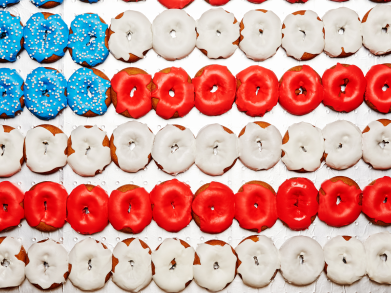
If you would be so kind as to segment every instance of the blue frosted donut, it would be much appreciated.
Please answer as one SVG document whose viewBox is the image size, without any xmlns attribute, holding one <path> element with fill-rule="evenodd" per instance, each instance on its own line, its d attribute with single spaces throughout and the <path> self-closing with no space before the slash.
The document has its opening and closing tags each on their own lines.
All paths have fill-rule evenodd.
<svg viewBox="0 0 391 293">
<path fill-rule="evenodd" d="M 20 17 L 14 16 L 8 11 L 0 11 L 0 62 L 13 62 L 17 60 L 17 56 L 23 47 L 23 26 L 20 21 Z"/>
<path fill-rule="evenodd" d="M 0 0 L 0 7 L 4 8 L 12 6 L 19 3 L 21 1 L 19 0 Z"/>
<path fill-rule="evenodd" d="M 73 20 L 71 24 L 68 45 L 69 51 L 74 62 L 87 67 L 93 67 L 102 63 L 105 61 L 109 53 L 105 40 L 106 36 L 108 33 L 108 25 L 96 14 L 91 14 L 87 13 L 79 15 Z"/>
<path fill-rule="evenodd" d="M 100 0 L 79 0 L 86 3 L 94 4 L 92 3 L 96 3 Z"/>
<path fill-rule="evenodd" d="M 36 13 L 31 16 L 27 22 L 23 30 L 24 36 L 24 47 L 31 58 L 41 63 L 51 63 L 56 61 L 63 57 L 66 51 L 69 32 L 66 24 L 58 14 L 53 14 L 44 12 L 42 13 Z"/>
<path fill-rule="evenodd" d="M 17 70 L 6 68 L 1 68 L 0 71 L 0 118 L 13 118 L 17 114 L 22 111 L 24 106 L 23 87 L 23 80 L 16 71 Z"/>
<path fill-rule="evenodd" d="M 102 72 L 96 69 L 80 68 L 73 74 L 68 81 L 67 93 L 68 97 L 68 105 L 76 114 L 88 117 L 103 115 L 106 111 L 111 102 L 110 89 L 111 84 L 108 77 Z"/>
<path fill-rule="evenodd" d="M 52 68 L 43 67 L 39 67 L 35 69 L 27 76 L 24 87 L 24 93 L 25 103 L 30 112 L 40 119 L 45 120 L 49 120 L 55 118 L 59 112 L 67 106 L 67 101 L 66 94 L 67 82 L 64 76 L 56 70 Z"/>
<path fill-rule="evenodd" d="M 59 5 L 64 1 L 62 0 L 30 0 L 31 2 L 31 3 L 40 8 L 43 8 L 48 9 L 53 8 Z"/>
</svg>

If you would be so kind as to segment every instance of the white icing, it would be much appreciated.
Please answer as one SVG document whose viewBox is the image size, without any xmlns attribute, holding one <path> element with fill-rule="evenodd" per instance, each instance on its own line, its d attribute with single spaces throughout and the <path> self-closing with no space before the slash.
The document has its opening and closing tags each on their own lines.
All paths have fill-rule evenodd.
<svg viewBox="0 0 391 293">
<path fill-rule="evenodd" d="M 24 138 L 20 131 L 16 129 L 11 130 L 9 133 L 4 132 L 4 127 L 0 124 L 0 177 L 9 177 L 13 175 L 21 170 L 21 165 L 20 161 L 23 156 L 23 148 Z"/>
<path fill-rule="evenodd" d="M 0 288 L 15 287 L 21 285 L 25 278 L 25 263 L 14 256 L 19 254 L 22 247 L 21 242 L 12 237 L 7 236 L 0 245 L 0 264 L 5 260 L 9 261 L 9 265 L 7 266 L 0 265 Z"/>
<path fill-rule="evenodd" d="M 366 271 L 370 279 L 378 283 L 383 284 L 391 284 L 391 234 L 388 232 L 382 232 L 376 234 L 370 235 L 364 243 L 366 252 L 366 260 L 367 264 Z"/>
</svg>

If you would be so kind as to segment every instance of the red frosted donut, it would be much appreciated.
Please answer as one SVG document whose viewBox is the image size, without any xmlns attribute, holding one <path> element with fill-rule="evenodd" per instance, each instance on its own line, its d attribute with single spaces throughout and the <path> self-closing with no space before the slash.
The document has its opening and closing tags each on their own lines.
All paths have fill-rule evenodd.
<svg viewBox="0 0 391 293">
<path fill-rule="evenodd" d="M 191 207 L 193 196 L 190 186 L 176 179 L 172 179 L 155 186 L 151 192 L 150 197 L 153 209 L 153 218 L 159 226 L 169 232 L 178 232 L 187 226 L 190 222 L 192 220 Z"/>
<path fill-rule="evenodd" d="M 199 188 L 195 194 L 192 206 L 193 219 L 203 232 L 210 233 L 221 233 L 231 226 L 235 213 L 235 199 L 234 194 L 229 187 L 221 183 L 212 181 L 212 182 L 204 185 Z"/>
<path fill-rule="evenodd" d="M 236 96 L 236 103 L 239 110 L 246 113 L 248 115 L 253 117 L 258 116 L 262 116 L 267 112 L 271 111 L 278 101 L 279 91 L 279 85 L 278 80 L 274 72 L 261 66 L 253 65 L 236 74 L 237 87 Z"/>
<path fill-rule="evenodd" d="M 66 219 L 66 207 L 68 194 L 64 186 L 57 183 L 47 181 L 49 182 L 42 182 L 35 185 L 28 191 L 25 194 L 24 206 L 25 208 L 25 218 L 30 226 L 44 232 L 52 232 L 64 226 Z"/>
<path fill-rule="evenodd" d="M 213 6 L 219 6 L 224 5 L 230 1 L 231 0 L 204 0 L 208 3 Z"/>
<path fill-rule="evenodd" d="M 312 182 L 305 178 L 291 178 L 282 183 L 277 192 L 277 210 L 278 216 L 282 222 L 290 228 L 290 229 L 298 231 L 307 229 L 316 217 L 318 210 L 318 204 L 317 199 L 318 191 Z"/>
<path fill-rule="evenodd" d="M 276 194 L 273 188 L 267 183 L 260 181 L 251 181 L 244 184 L 235 195 L 235 217 L 239 223 L 240 227 L 259 233 L 264 230 L 273 226 L 278 218 L 276 203 Z"/>
<path fill-rule="evenodd" d="M 194 106 L 194 87 L 190 78 L 184 69 L 180 68 L 173 67 L 164 69 L 159 72 L 155 73 L 153 80 L 152 102 L 152 106 L 156 111 L 157 115 L 165 119 L 182 117 L 188 114 Z M 172 91 L 174 96 L 170 96 Z"/>
<path fill-rule="evenodd" d="M 124 185 L 115 190 L 113 190 L 109 198 L 108 207 L 108 215 L 110 223 L 115 229 L 123 232 L 136 234 L 142 232 L 145 227 L 151 223 L 152 215 L 151 203 L 149 194 L 145 189 L 135 185 Z"/>
<path fill-rule="evenodd" d="M 24 217 L 23 200 L 24 202 L 24 193 L 17 187 L 12 183 L 8 181 L 0 182 L 0 232 L 5 232 L 10 230 L 17 226 Z"/>
<path fill-rule="evenodd" d="M 365 101 L 369 107 L 376 111 L 383 113 L 391 113 L 391 89 L 388 88 L 391 87 L 391 64 L 380 64 L 372 66 L 365 76 L 367 84 L 365 95 Z"/>
<path fill-rule="evenodd" d="M 387 226 L 391 224 L 391 177 L 385 176 L 374 181 L 364 188 L 363 193 L 362 206 L 362 210 L 365 215 L 369 218 L 369 220 L 375 224 L 383 226 Z"/>
<path fill-rule="evenodd" d="M 226 66 L 218 65 L 210 65 L 200 69 L 192 80 L 195 90 L 195 105 L 198 110 L 205 115 L 214 116 L 223 114 L 230 110 L 235 99 L 236 85 L 236 79 L 228 69 Z"/>
<path fill-rule="evenodd" d="M 323 182 L 319 191 L 319 206 L 318 215 L 319 219 L 327 224 L 327 225 L 335 227 L 340 227 L 348 225 L 352 223 L 357 219 L 361 212 L 362 191 L 355 181 L 347 177 L 341 176 L 337 176 Z"/>
<path fill-rule="evenodd" d="M 158 0 L 162 5 L 169 9 L 181 9 L 187 6 L 193 2 L 195 0 Z"/>
<path fill-rule="evenodd" d="M 81 184 L 74 189 L 70 194 L 67 201 L 67 220 L 74 230 L 79 233 L 90 235 L 102 231 L 108 224 L 108 195 L 101 187 L 87 184 Z"/>
<path fill-rule="evenodd" d="M 323 101 L 323 88 L 320 76 L 308 65 L 303 65 L 301 66 L 297 66 L 290 69 L 284 74 L 280 81 L 280 93 L 279 102 L 285 110 L 294 115 L 303 115 L 311 112 Z"/>
</svg>

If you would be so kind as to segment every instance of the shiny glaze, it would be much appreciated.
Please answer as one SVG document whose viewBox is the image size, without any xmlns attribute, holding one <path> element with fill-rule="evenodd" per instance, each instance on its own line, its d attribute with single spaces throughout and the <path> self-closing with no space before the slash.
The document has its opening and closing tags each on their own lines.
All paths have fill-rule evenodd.
<svg viewBox="0 0 391 293">
<path fill-rule="evenodd" d="M 386 85 L 391 86 L 391 68 L 383 64 L 382 64 L 372 66 L 365 76 L 367 84 L 365 95 L 365 100 L 373 105 L 379 112 L 384 113 L 389 113 L 391 110 L 391 92 L 390 88 L 385 91 L 382 90 L 383 86 Z"/>
<path fill-rule="evenodd" d="M 377 179 L 373 185 L 369 185 L 364 188 L 363 192 L 362 209 L 363 213 L 376 222 L 381 221 L 386 224 L 391 224 L 391 178 L 385 175 L 384 177 Z"/>
<path fill-rule="evenodd" d="M 230 1 L 231 0 L 211 0 L 207 1 L 210 5 L 215 6 L 219 6 L 224 5 Z"/>
<path fill-rule="evenodd" d="M 193 2 L 195 0 L 158 0 L 162 5 L 169 9 L 181 9 L 187 6 Z M 129 0 L 125 0 L 123 1 L 127 1 Z"/>
<path fill-rule="evenodd" d="M 0 182 L 0 231 L 16 226 L 17 226 L 24 217 L 24 210 L 22 205 L 24 198 L 24 193 L 17 187 L 12 183 L 8 181 Z"/>
</svg>

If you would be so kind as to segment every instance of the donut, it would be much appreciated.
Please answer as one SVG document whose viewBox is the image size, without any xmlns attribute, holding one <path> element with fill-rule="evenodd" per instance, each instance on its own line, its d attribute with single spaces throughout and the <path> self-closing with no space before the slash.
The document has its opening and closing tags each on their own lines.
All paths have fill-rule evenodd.
<svg viewBox="0 0 391 293">
<path fill-rule="evenodd" d="M 152 280 L 151 252 L 152 252 L 148 245 L 143 241 L 137 238 L 129 238 L 117 243 L 113 251 L 112 260 L 112 281 L 119 287 L 124 290 L 132 292 L 138 292 L 148 286 Z"/>
<path fill-rule="evenodd" d="M 19 114 L 23 111 L 24 104 L 24 98 L 23 91 L 24 81 L 20 76 L 15 69 L 4 68 L 0 68 L 0 92 L 2 95 L 0 102 L 0 118 L 5 119 L 9 118 L 13 118 Z"/>
<path fill-rule="evenodd" d="M 168 61 L 173 61 L 185 58 L 187 56 L 194 50 L 196 43 L 196 23 L 194 19 L 183 10 L 175 9 L 168 9 L 159 14 L 152 23 L 153 48 L 156 53 Z"/>
<path fill-rule="evenodd" d="M 219 6 L 224 5 L 230 1 L 231 0 L 206 0 L 204 1 L 213 6 Z"/>
<path fill-rule="evenodd" d="M 71 267 L 70 271 L 69 278 L 73 285 L 83 291 L 94 291 L 103 288 L 105 284 L 109 279 L 111 275 L 112 263 L 112 254 L 106 245 L 92 238 L 85 238 L 85 239 L 75 244 L 69 254 L 69 263 Z"/>
<path fill-rule="evenodd" d="M 192 81 L 195 89 L 195 106 L 203 115 L 213 116 L 222 115 L 231 109 L 235 99 L 236 87 L 236 82 L 234 77 L 227 67 L 215 64 L 216 65 L 209 65 L 202 68 L 198 71 Z"/>
<path fill-rule="evenodd" d="M 23 146 L 24 138 L 20 131 L 12 127 L 5 125 L 0 125 L 0 146 L 1 144 L 0 153 L 0 178 L 9 177 L 19 172 L 24 161 Z"/>
<path fill-rule="evenodd" d="M 146 16 L 140 12 L 131 10 L 128 10 L 111 19 L 111 24 L 109 28 L 109 39 L 108 43 L 110 51 L 117 60 L 130 63 L 135 62 L 143 58 L 152 47 L 152 25 Z"/>
<path fill-rule="evenodd" d="M 155 110 L 157 115 L 165 119 L 184 117 L 191 111 L 194 106 L 194 86 L 190 77 L 182 68 L 171 67 L 162 70 L 156 73 L 153 78 L 153 90 L 151 95 L 152 99 L 152 106 Z"/>
<path fill-rule="evenodd" d="M 367 73 L 365 77 L 367 84 L 365 94 L 365 101 L 368 106 L 372 109 L 381 113 L 385 113 L 386 114 L 391 112 L 391 98 L 390 91 L 388 89 L 391 84 L 391 64 L 385 63 L 372 66 Z"/>
<path fill-rule="evenodd" d="M 60 72 L 53 68 L 45 67 L 38 67 L 28 74 L 23 87 L 24 96 L 24 100 L 27 108 L 33 115 L 42 120 L 47 120 L 54 119 L 67 105 L 66 91 L 67 85 L 67 80 Z"/>
<path fill-rule="evenodd" d="M 96 3 L 100 0 L 79 0 L 82 2 L 91 4 Z"/>
<path fill-rule="evenodd" d="M 9 236 L 0 237 L 0 262 L 9 265 L 0 265 L 0 288 L 3 289 L 3 288 L 8 289 L 20 286 L 23 282 L 25 278 L 25 272 L 26 252 L 21 242 L 14 238 Z"/>
<path fill-rule="evenodd" d="M 276 275 L 280 267 L 279 251 L 278 250 L 273 243 L 271 239 L 263 235 L 254 235 L 243 239 L 235 249 L 238 259 L 239 264 L 237 270 L 238 275 L 240 276 L 244 284 L 253 288 L 261 288 L 269 285 Z"/>
<path fill-rule="evenodd" d="M 27 167 L 33 172 L 46 175 L 54 173 L 67 164 L 67 143 L 68 137 L 64 134 L 62 130 L 52 125 L 46 124 L 42 124 L 30 129 L 27 133 L 24 142 L 24 155 Z"/>
<path fill-rule="evenodd" d="M 267 0 L 247 0 L 248 2 L 256 4 L 260 4 L 266 1 Z"/>
<path fill-rule="evenodd" d="M 201 15 L 200 19 L 197 20 L 196 31 L 197 35 L 196 46 L 204 55 L 211 59 L 224 59 L 233 55 L 239 44 L 240 34 L 240 29 L 239 24 L 233 14 L 221 8 L 215 8 L 208 10 Z"/>
<path fill-rule="evenodd" d="M 316 71 L 307 65 L 300 65 L 292 68 L 285 72 L 279 83 L 279 94 L 280 92 L 279 101 L 280 105 L 289 113 L 295 115 L 305 115 L 316 109 L 322 101 L 324 96 L 321 78 Z"/>
<path fill-rule="evenodd" d="M 194 0 L 158 0 L 160 4 L 161 4 L 167 8 L 170 9 L 182 9 L 186 7 L 191 4 Z"/>
<path fill-rule="evenodd" d="M 64 226 L 67 212 L 66 209 L 68 194 L 64 186 L 54 182 L 46 181 L 34 185 L 30 190 L 25 193 L 24 205 L 25 209 L 25 215 L 28 225 L 42 232 L 52 232 Z"/>
<path fill-rule="evenodd" d="M 96 126 L 87 126 L 80 126 L 73 130 L 68 139 L 68 163 L 74 172 L 84 177 L 91 177 L 103 172 L 106 167 L 111 163 L 110 143 L 106 133 Z"/>
<path fill-rule="evenodd" d="M 68 50 L 74 62 L 86 67 L 94 67 L 104 62 L 108 56 L 109 52 L 108 45 L 108 35 L 109 33 L 108 26 L 98 14 L 89 13 L 85 13 L 76 16 L 75 18 L 71 23 L 68 42 Z"/>
<path fill-rule="evenodd" d="M 325 263 L 323 250 L 319 243 L 307 236 L 294 236 L 287 240 L 281 247 L 279 251 L 281 263 L 281 268 L 280 270 L 283 277 L 288 283 L 298 286 L 303 286 L 311 284 L 318 278 L 321 273 Z"/>
<path fill-rule="evenodd" d="M 232 168 L 236 161 L 239 155 L 239 141 L 236 135 L 229 129 L 217 123 L 215 124 L 211 124 L 204 127 L 200 130 L 196 138 L 196 153 L 195 164 L 203 173 L 213 176 L 222 175 Z"/>
<path fill-rule="evenodd" d="M 109 221 L 114 228 L 115 229 L 122 232 L 137 234 L 143 231 L 145 227 L 151 223 L 152 217 L 152 212 L 150 196 L 148 192 L 143 188 L 136 185 L 132 185 L 124 185 L 115 190 L 112 191 L 108 202 L 108 217 Z"/>
<path fill-rule="evenodd" d="M 171 175 L 176 175 L 186 171 L 194 164 L 196 157 L 196 140 L 191 130 L 180 125 L 173 124 L 169 124 L 157 132 L 155 137 L 152 149 L 152 156 L 159 169 Z"/>
<path fill-rule="evenodd" d="M 281 153 L 282 137 L 278 129 L 274 126 L 266 122 L 258 121 L 248 123 L 241 131 L 239 135 L 239 160 L 248 168 L 256 171 L 269 169 L 275 166 L 281 158 Z"/>
<path fill-rule="evenodd" d="M 198 189 L 194 196 L 192 207 L 192 215 L 195 222 L 200 228 L 202 232 L 214 234 L 221 233 L 230 227 L 233 221 L 235 214 L 235 196 L 231 189 L 227 186 L 221 183 L 212 181 L 213 182 L 205 184 Z"/>
<path fill-rule="evenodd" d="M 185 289 L 190 284 L 193 279 L 193 262 L 195 262 L 195 250 L 189 244 L 182 240 L 175 238 L 167 238 L 153 251 L 151 256 L 152 260 L 152 273 L 155 284 L 161 289 L 166 292 L 179 292 Z"/>
<path fill-rule="evenodd" d="M 1 28 L 0 51 L 0 63 L 9 62 L 14 62 L 17 60 L 17 56 L 22 52 L 24 41 L 23 29 L 23 25 L 19 16 L 15 16 L 8 11 L 0 11 L 0 24 Z M 4 7 L 5 3 L 1 3 L 0 4 L 1 7 Z M 6 3 L 11 3 L 14 1 L 8 1 Z M 5 68 L 0 69 L 4 70 Z"/>
<path fill-rule="evenodd" d="M 126 117 L 137 119 L 147 114 L 152 108 L 151 96 L 152 84 L 152 77 L 146 72 L 140 69 L 130 67 L 122 70 L 115 74 L 111 80 L 111 97 L 114 107 L 116 108 L 116 112 Z"/>
<path fill-rule="evenodd" d="M 249 181 L 242 186 L 235 195 L 235 218 L 239 223 L 240 227 L 255 232 L 260 233 L 264 230 L 273 226 L 277 220 L 276 194 L 273 188 L 268 184 L 262 181 Z"/>
<path fill-rule="evenodd" d="M 50 239 L 45 239 L 33 244 L 28 250 L 26 258 L 26 267 L 25 269 L 26 277 L 32 285 L 41 290 L 51 290 L 61 286 L 66 282 L 69 274 L 68 253 L 64 247 L 60 243 Z"/>
<path fill-rule="evenodd" d="M 0 211 L 0 232 L 6 232 L 11 230 L 20 224 L 21 221 L 24 217 L 24 207 L 23 209 L 24 201 L 24 193 L 16 186 L 12 183 L 8 181 L 2 181 L 0 184 L 0 206 L 4 207 Z M 2 265 L 0 269 L 1 270 Z"/>
<path fill-rule="evenodd" d="M 157 225 L 169 232 L 178 232 L 188 226 L 192 219 L 192 212 L 191 208 L 193 199 L 193 194 L 190 188 L 190 186 L 185 183 L 181 182 L 176 179 L 171 179 L 173 180 L 166 181 L 159 184 L 154 187 L 150 194 L 150 198 L 152 206 L 153 218 Z"/>
<path fill-rule="evenodd" d="M 73 189 L 67 200 L 67 221 L 76 232 L 86 235 L 90 235 L 102 231 L 108 224 L 108 194 L 101 187 L 88 184 L 82 184 Z"/>
<path fill-rule="evenodd" d="M 219 291 L 227 287 L 234 279 L 237 273 L 238 259 L 235 250 L 226 242 L 219 240 L 210 240 L 204 243 L 198 244 L 196 251 L 195 259 L 193 267 L 194 280 L 199 286 L 213 292 Z"/>
<path fill-rule="evenodd" d="M 279 187 L 276 198 L 278 216 L 281 221 L 292 230 L 299 231 L 307 229 L 315 219 L 318 211 L 318 200 L 317 202 L 318 191 L 312 182 L 308 179 L 298 177 L 300 178 L 293 178 L 285 180 Z"/>
<path fill-rule="evenodd" d="M 282 161 L 288 170 L 300 172 L 312 172 L 317 170 L 320 166 L 324 158 L 324 138 L 320 129 L 306 122 L 299 122 L 301 123 L 296 123 L 288 127 L 288 129 L 283 138 L 281 147 L 282 151 Z"/>
<path fill-rule="evenodd" d="M 53 8 L 59 5 L 64 1 L 62 0 L 30 0 L 31 3 L 37 7 L 40 8 L 48 9 Z"/>
<path fill-rule="evenodd" d="M 366 254 L 366 272 L 368 276 L 371 280 L 380 284 L 391 284 L 391 265 L 389 261 L 388 261 L 391 257 L 390 250 L 391 252 L 391 234 L 386 231 L 384 232 L 377 233 L 369 236 L 364 243 Z"/>
<path fill-rule="evenodd" d="M 19 3 L 21 1 L 19 0 L 0 0 L 0 7 L 4 8 L 13 6 Z"/>
<path fill-rule="evenodd" d="M 251 10 L 244 14 L 242 21 L 240 23 L 240 39 L 239 48 L 245 53 L 247 57 L 255 61 L 263 61 L 275 55 L 281 44 L 282 35 L 281 30 L 281 21 L 275 13 L 269 10 L 259 9 L 255 10 Z"/>
</svg>

